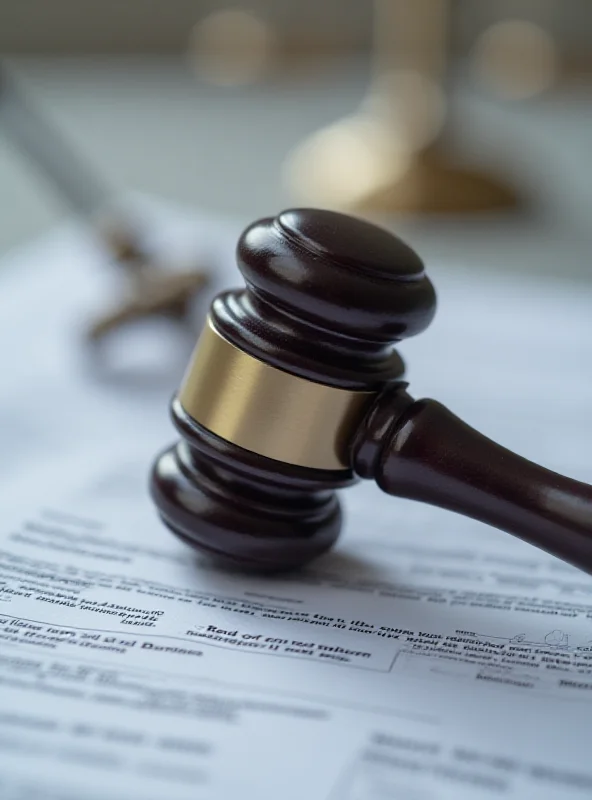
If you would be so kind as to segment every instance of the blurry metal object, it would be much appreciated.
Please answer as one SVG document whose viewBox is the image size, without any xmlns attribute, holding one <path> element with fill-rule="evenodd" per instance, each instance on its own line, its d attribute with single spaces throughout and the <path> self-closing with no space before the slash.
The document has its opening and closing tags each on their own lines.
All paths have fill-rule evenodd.
<svg viewBox="0 0 592 800">
<path fill-rule="evenodd" d="M 195 269 L 184 271 L 162 269 L 130 239 L 128 231 L 106 224 L 103 230 L 103 239 L 108 243 L 118 262 L 125 269 L 127 280 L 127 289 L 123 303 L 93 322 L 88 329 L 88 337 L 93 342 L 98 342 L 111 332 L 136 321 L 150 317 L 160 317 L 167 318 L 184 325 L 189 323 L 194 296 L 208 285 L 208 278 L 205 272 Z"/>
<path fill-rule="evenodd" d="M 206 273 L 198 268 L 182 272 L 158 268 L 153 259 L 141 246 L 137 235 L 121 216 L 108 213 L 111 194 L 48 122 L 32 105 L 5 67 L 0 62 L 0 128 L 26 157 L 31 159 L 68 204 L 74 213 L 90 223 L 117 266 L 121 268 L 126 279 L 127 295 L 122 305 L 90 324 L 87 334 L 90 341 L 96 342 L 108 333 L 134 320 L 151 316 L 164 316 L 187 323 L 192 297 L 209 282 Z"/>
<path fill-rule="evenodd" d="M 369 212 L 469 212 L 512 207 L 518 202 L 516 193 L 505 181 L 480 170 L 455 164 L 443 144 L 445 128 L 450 126 L 449 99 L 447 95 L 450 1 L 446 0 L 375 0 L 374 65 L 371 84 L 359 111 L 316 133 L 291 153 L 285 166 L 285 180 L 300 200 L 342 210 Z"/>
<path fill-rule="evenodd" d="M 275 50 L 275 35 L 269 23 L 250 12 L 243 9 L 228 8 L 220 11 L 212 12 L 195 25 L 190 35 L 189 46 L 189 55 L 192 66 L 202 78 L 218 85 L 240 85 L 255 82 L 266 71 Z"/>
<path fill-rule="evenodd" d="M 559 66 L 558 49 L 551 35 L 536 23 L 523 20 L 516 19 L 502 21 L 490 26 L 478 39 L 472 51 L 472 69 L 477 77 L 486 87 L 505 99 L 512 100 L 524 100 L 537 95 L 551 88 L 558 81 Z"/>
</svg>

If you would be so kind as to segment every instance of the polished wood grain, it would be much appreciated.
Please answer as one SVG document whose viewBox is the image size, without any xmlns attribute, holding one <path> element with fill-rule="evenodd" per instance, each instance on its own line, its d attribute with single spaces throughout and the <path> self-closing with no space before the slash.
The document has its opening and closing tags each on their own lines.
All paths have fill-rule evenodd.
<svg viewBox="0 0 592 800">
<path fill-rule="evenodd" d="M 362 479 L 374 480 L 385 493 L 434 505 L 481 521 L 517 536 L 588 572 L 592 572 L 592 488 L 534 464 L 487 439 L 434 400 L 415 400 L 408 390 L 396 342 L 424 331 L 434 316 L 437 296 L 418 255 L 398 238 L 373 224 L 333 212 L 310 209 L 293 209 L 255 222 L 242 234 L 237 247 L 237 261 L 247 287 L 223 293 L 213 300 L 210 312 L 212 323 L 229 342 L 257 359 L 299 377 L 343 389 L 375 393 L 362 422 L 351 433 L 349 466 L 334 471 L 296 466 L 253 453 L 219 437 L 191 418 L 176 396 L 170 410 L 181 440 L 157 457 L 151 473 L 151 493 L 163 521 L 180 538 L 219 561 L 249 569 L 273 571 L 299 567 L 332 547 L 339 534 L 342 518 L 336 491 Z"/>
<path fill-rule="evenodd" d="M 282 571 L 303 565 L 330 548 L 338 537 L 342 522 L 341 508 L 334 489 L 346 487 L 355 480 L 353 470 L 323 471 L 282 464 L 242 449 L 212 434 L 188 416 L 176 398 L 171 405 L 172 418 L 183 440 L 165 451 L 156 459 L 151 476 L 151 494 L 166 525 L 182 539 L 222 563 L 247 569 L 268 572 Z"/>
<path fill-rule="evenodd" d="M 438 506 L 483 522 L 512 534 L 588 572 L 592 572 L 592 486 L 565 477 L 525 459 L 487 438 L 460 419 L 442 404 L 430 399 L 414 401 L 402 387 L 391 387 L 378 398 L 356 436 L 352 449 L 355 471 L 365 478 L 374 480 L 383 491 L 389 494 Z"/>
<path fill-rule="evenodd" d="M 435 293 L 418 255 L 402 241 L 370 223 L 327 211 L 299 210 L 285 211 L 277 217 L 258 220 L 241 235 L 237 248 L 237 262 L 246 283 L 246 289 L 224 293 L 213 301 L 210 315 L 219 331 L 237 346 L 275 366 L 308 379 L 347 389 L 377 388 L 403 373 L 403 363 L 392 342 L 420 333 L 429 325 L 435 313 Z"/>
</svg>

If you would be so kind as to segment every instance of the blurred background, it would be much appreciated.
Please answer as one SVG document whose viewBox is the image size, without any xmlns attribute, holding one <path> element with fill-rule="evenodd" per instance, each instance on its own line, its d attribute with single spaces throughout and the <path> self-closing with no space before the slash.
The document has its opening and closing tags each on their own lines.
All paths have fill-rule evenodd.
<svg viewBox="0 0 592 800">
<path fill-rule="evenodd" d="M 0 7 L 0 53 L 18 92 L 0 94 L 0 255 L 70 216 L 79 193 L 89 200 L 79 208 L 90 215 L 107 199 L 137 192 L 244 223 L 291 205 L 305 204 L 339 208 L 382 219 L 405 233 L 409 227 L 425 258 L 461 259 L 477 268 L 561 275 L 577 280 L 591 280 L 592 126 L 592 4 L 587 0 L 363 0 L 260 0 L 228 4 L 205 0 L 2 0 Z M 39 148 L 47 160 L 71 185 L 39 167 Z M 18 120 L 18 106 L 24 98 L 33 116 Z M 51 156 L 60 143 L 61 155 Z"/>
</svg>

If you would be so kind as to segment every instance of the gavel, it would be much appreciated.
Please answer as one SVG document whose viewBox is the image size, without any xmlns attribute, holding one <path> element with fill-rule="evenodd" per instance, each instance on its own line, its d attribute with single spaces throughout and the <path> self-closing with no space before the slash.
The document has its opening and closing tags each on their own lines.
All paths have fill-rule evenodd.
<svg viewBox="0 0 592 800">
<path fill-rule="evenodd" d="M 436 294 L 419 255 L 399 237 L 368 221 L 325 210 L 297 208 L 254 222 L 240 235 L 235 256 L 247 287 L 216 295 L 181 385 L 171 401 L 171 417 L 181 439 L 156 457 L 150 475 L 150 494 L 165 525 L 181 539 L 222 564 L 265 573 L 299 568 L 333 546 L 343 524 L 337 491 L 364 479 L 373 480 L 384 493 L 444 508 L 500 529 L 592 574 L 592 487 L 534 464 L 485 437 L 434 399 L 414 399 L 404 378 L 405 365 L 394 345 L 425 330 L 435 316 Z"/>
</svg>

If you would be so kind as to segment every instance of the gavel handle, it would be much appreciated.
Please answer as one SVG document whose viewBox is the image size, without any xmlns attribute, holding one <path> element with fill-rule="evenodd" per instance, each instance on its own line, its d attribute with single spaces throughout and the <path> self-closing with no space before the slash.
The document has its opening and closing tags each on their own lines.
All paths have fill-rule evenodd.
<svg viewBox="0 0 592 800">
<path fill-rule="evenodd" d="M 353 443 L 354 470 L 362 477 L 373 478 L 385 493 L 441 507 L 478 520 L 508 532 L 587 572 L 592 574 L 592 486 L 560 475 L 526 460 L 479 433 L 437 402 L 429 399 L 415 401 L 404 391 L 390 389 L 385 391 L 370 410 Z"/>
</svg>

